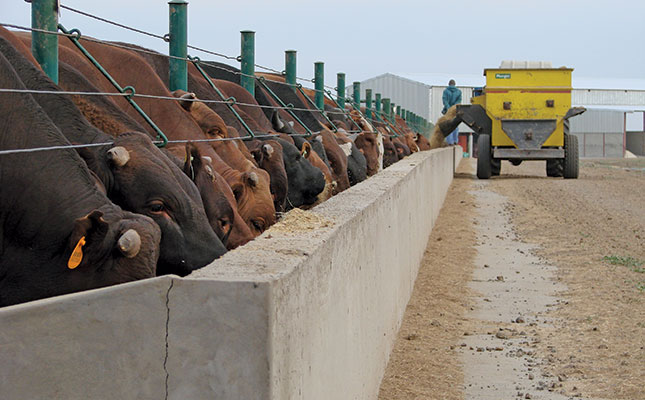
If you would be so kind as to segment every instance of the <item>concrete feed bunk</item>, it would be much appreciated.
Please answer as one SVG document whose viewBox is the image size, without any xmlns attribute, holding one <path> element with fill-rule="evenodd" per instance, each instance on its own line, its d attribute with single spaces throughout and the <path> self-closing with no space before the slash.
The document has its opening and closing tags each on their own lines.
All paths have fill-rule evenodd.
<svg viewBox="0 0 645 400">
<path fill-rule="evenodd" d="M 0 309 L 0 382 L 4 398 L 160 398 L 285 399 L 376 398 L 385 366 L 414 283 L 426 243 L 462 155 L 460 146 L 416 153 L 307 212 L 297 211 L 251 242 L 185 278 L 167 276 L 17 305 Z"/>
</svg>

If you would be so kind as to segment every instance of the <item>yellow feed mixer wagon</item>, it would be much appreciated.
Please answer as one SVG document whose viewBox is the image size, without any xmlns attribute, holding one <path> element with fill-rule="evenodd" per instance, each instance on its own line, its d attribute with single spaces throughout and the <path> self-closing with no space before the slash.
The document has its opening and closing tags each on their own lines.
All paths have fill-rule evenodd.
<svg viewBox="0 0 645 400">
<path fill-rule="evenodd" d="M 552 177 L 578 178 L 578 138 L 569 133 L 569 118 L 584 112 L 582 107 L 571 108 L 571 67 L 552 68 L 549 62 L 526 62 L 504 61 L 498 69 L 485 69 L 486 84 L 484 88 L 475 89 L 470 105 L 457 105 L 456 117 L 441 124 L 440 128 L 442 133 L 449 132 L 461 122 L 467 123 L 478 136 L 477 143 L 478 148 L 477 175 L 479 179 L 487 179 L 492 175 L 500 175 L 501 160 L 508 160 L 514 165 L 518 165 L 524 160 L 546 160 L 546 174 Z"/>
</svg>

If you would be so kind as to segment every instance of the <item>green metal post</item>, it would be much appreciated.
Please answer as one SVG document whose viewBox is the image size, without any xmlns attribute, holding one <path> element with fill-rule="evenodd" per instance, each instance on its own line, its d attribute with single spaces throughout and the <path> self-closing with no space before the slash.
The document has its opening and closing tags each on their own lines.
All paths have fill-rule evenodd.
<svg viewBox="0 0 645 400">
<path fill-rule="evenodd" d="M 254 68 L 255 64 L 254 49 L 254 31 L 244 30 L 246 31 L 241 31 L 241 72 L 242 74 L 240 78 L 241 86 L 254 96 L 255 83 Z"/>
<path fill-rule="evenodd" d="M 286 79 L 286 83 L 290 84 L 295 91 L 297 71 L 297 59 L 296 50 L 285 50 L 285 65 Z"/>
<path fill-rule="evenodd" d="M 184 0 L 172 0 L 168 2 L 169 6 L 169 53 L 171 57 L 177 57 L 181 59 L 173 58 L 169 58 L 169 87 L 170 91 L 181 90 L 187 91 L 187 60 L 187 10 L 188 2 Z"/>
<path fill-rule="evenodd" d="M 395 115 L 396 105 L 395 103 L 391 103 L 391 109 L 390 118 L 391 122 L 395 123 Z"/>
<path fill-rule="evenodd" d="M 381 95 L 380 93 L 376 93 L 375 96 L 375 114 L 376 112 L 377 119 L 381 117 Z"/>
<path fill-rule="evenodd" d="M 389 120 L 390 118 L 391 107 L 390 98 L 383 98 L 382 101 L 382 107 L 384 116 L 383 119 L 385 120 Z"/>
<path fill-rule="evenodd" d="M 320 110 L 324 110 L 324 62 L 315 62 L 314 68 L 314 72 L 315 96 L 314 96 L 316 107 Z"/>
<path fill-rule="evenodd" d="M 360 110 L 361 103 L 360 102 L 360 82 L 356 81 L 354 82 L 353 83 L 353 100 L 358 110 L 359 109 Z"/>
<path fill-rule="evenodd" d="M 33 30 L 32 35 L 31 52 L 49 78 L 55 83 L 58 84 L 58 35 L 34 31 Z M 31 11 L 31 28 L 57 32 L 58 28 L 58 0 L 32 0 Z"/>
<path fill-rule="evenodd" d="M 403 120 L 404 119 L 405 121 L 406 111 L 406 110 L 402 108 L 400 110 L 401 114 L 400 114 Z"/>
<path fill-rule="evenodd" d="M 345 108 L 345 77 L 346 77 L 345 73 L 339 72 L 341 73 L 337 73 L 337 102 L 340 108 L 344 110 Z"/>
<path fill-rule="evenodd" d="M 366 113 L 365 114 L 368 119 L 373 119 L 371 110 L 372 106 L 372 89 L 366 89 L 365 92 L 366 109 Z"/>
<path fill-rule="evenodd" d="M 400 117 L 401 117 L 402 107 L 400 106 L 398 106 L 396 110 L 396 115 Z"/>
</svg>

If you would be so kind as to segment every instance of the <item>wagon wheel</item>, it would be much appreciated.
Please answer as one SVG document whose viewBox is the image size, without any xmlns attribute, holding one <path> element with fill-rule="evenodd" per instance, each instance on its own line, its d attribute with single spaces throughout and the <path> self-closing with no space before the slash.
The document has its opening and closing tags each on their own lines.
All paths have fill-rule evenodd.
<svg viewBox="0 0 645 400">
<path fill-rule="evenodd" d="M 492 176 L 499 176 L 501 171 L 501 160 L 499 159 L 491 158 L 491 172 Z"/>
<path fill-rule="evenodd" d="M 486 134 L 480 134 L 477 141 L 478 148 L 477 169 L 477 177 L 480 179 L 488 179 L 492 174 L 491 168 L 492 166 L 491 148 L 490 135 Z"/>
<path fill-rule="evenodd" d="M 562 159 L 550 159 L 546 161 L 546 173 L 548 177 L 562 177 L 563 175 L 563 164 Z"/>
</svg>

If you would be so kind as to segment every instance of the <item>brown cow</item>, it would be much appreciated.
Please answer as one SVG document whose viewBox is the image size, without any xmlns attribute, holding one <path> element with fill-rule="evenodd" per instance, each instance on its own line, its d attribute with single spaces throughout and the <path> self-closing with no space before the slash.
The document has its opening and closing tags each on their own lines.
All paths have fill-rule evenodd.
<svg viewBox="0 0 645 400">
<path fill-rule="evenodd" d="M 323 130 L 319 133 L 319 137 L 321 137 L 324 148 L 329 161 L 332 172 L 333 180 L 337 182 L 337 185 L 334 191 L 334 194 L 339 193 L 349 188 L 350 186 L 349 178 L 347 168 L 347 155 L 337 142 L 334 134 L 328 130 Z"/>
<path fill-rule="evenodd" d="M 248 216 L 245 221 L 251 230 L 258 235 L 270 226 L 275 223 L 275 209 L 270 190 L 269 174 L 265 170 L 259 169 L 254 162 L 247 159 L 240 150 L 236 141 L 228 140 L 221 140 L 210 143 L 223 162 L 237 172 L 230 171 L 216 159 L 213 160 L 214 166 L 227 181 L 231 187 L 238 203 L 238 209 L 242 216 Z M 228 139 L 228 129 L 221 117 L 203 103 L 196 101 L 182 101 L 182 106 L 192 115 L 208 138 L 217 139 Z M 173 95 L 185 99 L 194 99 L 194 94 L 176 90 Z M 273 218 L 268 218 L 269 210 L 272 209 Z M 240 180 L 249 184 L 239 185 Z M 247 209 L 254 206 L 254 210 Z"/>
<path fill-rule="evenodd" d="M 283 152 L 282 146 L 276 140 L 268 140 L 262 141 L 258 140 L 254 140 L 248 143 L 250 147 L 252 155 L 259 166 L 263 169 L 268 172 L 271 178 L 270 182 L 271 192 L 273 196 L 275 209 L 278 214 L 286 211 L 286 205 L 288 189 L 288 178 L 284 167 Z"/>
<path fill-rule="evenodd" d="M 148 94 L 170 97 L 172 95 L 163 84 L 161 80 L 143 58 L 131 51 L 92 42 L 84 42 L 85 47 L 122 86 L 129 84 Z M 137 103 L 146 113 L 163 131 L 171 139 L 179 139 L 200 140 L 206 138 L 192 117 L 175 102 L 145 98 L 137 98 Z M 229 174 L 226 180 L 228 186 L 222 185 L 217 188 L 225 194 L 229 202 L 242 200 L 236 198 L 232 186 L 236 185 L 238 196 L 247 193 L 253 192 L 255 188 L 253 184 L 254 179 L 248 179 L 238 174 L 237 176 Z M 255 220 L 270 221 L 276 219 L 271 211 L 272 207 L 253 207 L 254 199 L 244 198 L 245 205 L 244 210 L 251 214 L 243 215 L 240 207 L 236 207 L 245 221 Z M 148 127 L 139 114 L 123 99 L 117 99 L 118 106 L 153 134 L 154 130 Z M 219 158 L 211 146 L 203 143 L 196 144 L 203 156 L 209 156 L 213 160 Z M 109 92 L 115 91 L 104 78 L 94 83 L 102 90 Z M 81 63 L 76 60 L 62 60 L 68 61 L 85 75 L 84 70 L 88 69 L 88 62 Z M 168 147 L 175 155 L 182 158 L 185 154 L 185 149 L 183 145 Z M 244 229 L 237 225 L 239 221 L 236 217 L 233 229 L 241 232 Z M 62 45 L 77 51 L 70 42 L 61 41 Z M 234 237 L 244 235 L 234 235 L 234 231 L 229 239 L 229 245 Z M 231 206 L 235 208 L 235 202 L 231 202 Z M 222 183 L 218 179 L 215 184 Z"/>
</svg>

